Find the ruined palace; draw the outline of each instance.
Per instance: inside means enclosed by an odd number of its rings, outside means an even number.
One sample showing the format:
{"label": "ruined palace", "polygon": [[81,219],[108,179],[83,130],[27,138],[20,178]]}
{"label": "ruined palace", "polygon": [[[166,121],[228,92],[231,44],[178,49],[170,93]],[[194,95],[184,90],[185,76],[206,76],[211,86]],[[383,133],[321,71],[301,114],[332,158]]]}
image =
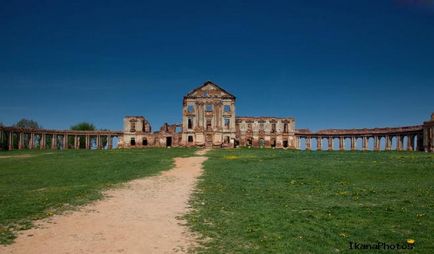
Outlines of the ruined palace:
{"label": "ruined palace", "polygon": [[114,147],[121,148],[172,147],[204,147],[225,148],[250,147],[319,150],[374,150],[423,151],[434,152],[434,113],[430,119],[419,125],[389,128],[337,129],[331,129],[312,132],[308,129],[295,129],[295,119],[291,117],[236,116],[236,97],[213,82],[208,81],[184,96],[182,103],[182,122],[173,124],[165,123],[158,131],[153,131],[150,122],[143,116],[127,116],[123,118],[123,131],[80,131],[36,129],[24,129],[13,127],[0,126],[0,150],[27,149],[72,149],[113,149],[113,137],[117,141]]}
{"label": "ruined palace", "polygon": [[182,124],[166,124],[162,126],[158,132],[152,132],[149,122],[142,116],[128,116],[124,118],[124,134],[120,146],[125,148],[128,147],[143,147],[154,146],[158,147],[173,146],[188,146],[223,147],[252,146],[259,147],[293,148],[296,146],[294,136],[295,124],[295,120],[290,117],[285,118],[273,117],[240,117],[236,116],[236,97],[214,83],[207,81],[201,86],[188,93],[183,99]]}

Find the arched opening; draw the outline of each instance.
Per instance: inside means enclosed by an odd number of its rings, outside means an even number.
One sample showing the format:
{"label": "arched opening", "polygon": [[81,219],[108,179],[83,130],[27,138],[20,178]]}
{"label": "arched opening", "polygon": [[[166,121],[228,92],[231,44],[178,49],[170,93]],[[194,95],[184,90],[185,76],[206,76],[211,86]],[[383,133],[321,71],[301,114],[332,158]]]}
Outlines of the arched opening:
{"label": "arched opening", "polygon": [[252,138],[247,138],[246,143],[247,146],[251,147],[252,145]]}
{"label": "arched opening", "polygon": [[283,148],[287,148],[288,146],[288,140],[283,140]]}
{"label": "arched opening", "polygon": [[322,150],[324,151],[328,150],[328,138],[324,138],[320,139],[322,140]]}
{"label": "arched opening", "polygon": [[346,137],[344,140],[344,150],[349,151],[347,150],[351,150],[351,138]]}
{"label": "arched opening", "polygon": [[229,136],[225,136],[224,138],[224,142],[225,144],[229,144],[230,142],[230,137]]}
{"label": "arched opening", "polygon": [[119,146],[119,137],[116,136],[112,138],[112,147],[114,148],[118,148]]}
{"label": "arched opening", "polygon": [[188,143],[193,143],[194,139],[193,141],[193,136],[191,135],[190,134],[187,138]]}
{"label": "arched opening", "polygon": [[193,122],[192,118],[188,118],[188,129],[192,129],[193,127]]}
{"label": "arched opening", "polygon": [[133,146],[137,145],[136,144],[135,139],[134,137],[131,137],[130,141],[130,145]]}
{"label": "arched opening", "polygon": [[339,138],[333,137],[333,150],[340,150]]}
{"label": "arched opening", "polygon": [[397,150],[397,137],[395,136],[394,135],[391,139],[391,150]]}
{"label": "arched opening", "polygon": [[418,150],[416,149],[420,146],[424,147],[423,146],[423,144],[418,144],[418,141],[421,141],[417,139],[417,135],[414,135],[413,140],[413,144],[414,144],[413,146],[413,150],[416,151]]}
{"label": "arched opening", "polygon": [[148,145],[148,141],[147,138],[143,138],[142,142],[142,146],[147,146]]}
{"label": "arched opening", "polygon": [[275,139],[271,139],[271,148],[275,148],[276,146],[276,140]]}
{"label": "arched opening", "polygon": [[34,134],[33,139],[33,148],[35,148],[40,149],[41,148],[40,144],[41,146],[40,142],[41,144],[41,135],[37,134]]}
{"label": "arched opening", "polygon": [[318,147],[317,146],[319,138],[312,138],[311,141],[311,150],[315,150],[314,151],[318,150]]}
{"label": "arched opening", "polygon": [[368,143],[367,150],[373,151],[375,148],[374,149],[374,144],[375,142],[374,137],[368,137],[367,140],[368,138]]}
{"label": "arched opening", "polygon": [[385,151],[386,149],[386,138],[384,137],[379,137],[380,147],[380,151]]}
{"label": "arched opening", "polygon": [[234,145],[236,148],[239,147],[240,143],[241,142],[237,139],[234,139]]}
{"label": "arched opening", "polygon": [[402,146],[402,150],[407,150],[408,148],[408,138],[409,137],[405,136],[403,138],[402,144],[403,142]]}
{"label": "arched opening", "polygon": [[302,150],[306,150],[306,141],[305,137],[300,137],[298,143],[299,141],[299,149]]}
{"label": "arched opening", "polygon": [[260,139],[259,140],[259,147],[262,148],[264,147],[265,143],[264,139],[262,138]]}
{"label": "arched opening", "polygon": [[171,147],[172,145],[172,137],[166,137],[166,147]]}
{"label": "arched opening", "polygon": [[357,137],[355,140],[355,149],[360,151],[360,149],[361,151],[363,146],[362,142],[363,144],[363,139],[361,137]]}

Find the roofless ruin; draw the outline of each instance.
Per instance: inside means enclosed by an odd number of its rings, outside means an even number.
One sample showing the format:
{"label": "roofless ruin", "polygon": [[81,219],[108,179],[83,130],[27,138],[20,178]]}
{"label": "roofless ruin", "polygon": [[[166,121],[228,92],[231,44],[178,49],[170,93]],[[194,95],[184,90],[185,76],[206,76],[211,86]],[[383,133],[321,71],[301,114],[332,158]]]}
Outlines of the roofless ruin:
{"label": "roofless ruin", "polygon": [[151,124],[142,116],[126,116],[123,121],[124,127],[122,131],[84,131],[33,129],[25,129],[0,126],[0,142],[2,150],[25,149],[80,149],[80,143],[84,143],[84,149],[113,149],[113,138],[117,139],[117,148],[172,147],[209,147],[220,148],[253,147],[299,149],[303,147],[307,150],[312,150],[312,144],[316,143],[316,150],[357,150],[358,142],[361,142],[361,150],[368,150],[370,141],[374,151],[385,150],[434,151],[434,113],[431,119],[420,125],[390,128],[354,129],[331,129],[312,132],[307,129],[295,129],[295,119],[291,117],[264,117],[236,116],[236,97],[211,81],[207,81],[202,85],[188,93],[183,99],[182,124],[164,124],[159,131],[152,131]]}

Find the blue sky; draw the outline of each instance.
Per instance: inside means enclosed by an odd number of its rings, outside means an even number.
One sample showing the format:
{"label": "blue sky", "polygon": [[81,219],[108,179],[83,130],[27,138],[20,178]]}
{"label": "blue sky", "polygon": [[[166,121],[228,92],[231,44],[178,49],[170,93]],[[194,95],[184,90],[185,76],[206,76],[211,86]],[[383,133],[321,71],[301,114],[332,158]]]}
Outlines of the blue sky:
{"label": "blue sky", "polygon": [[121,129],[123,115],[144,115],[156,130],[165,122],[175,123],[181,121],[182,96],[209,79],[237,96],[237,114],[245,116],[292,116],[296,118],[298,128],[322,129],[327,128],[354,128],[414,125],[428,119],[434,110],[434,1],[386,1],[311,1],[61,1],[2,1],[0,9],[0,122],[10,125],[23,117],[36,120],[45,128],[68,128],[79,121],[90,121],[100,128]]}

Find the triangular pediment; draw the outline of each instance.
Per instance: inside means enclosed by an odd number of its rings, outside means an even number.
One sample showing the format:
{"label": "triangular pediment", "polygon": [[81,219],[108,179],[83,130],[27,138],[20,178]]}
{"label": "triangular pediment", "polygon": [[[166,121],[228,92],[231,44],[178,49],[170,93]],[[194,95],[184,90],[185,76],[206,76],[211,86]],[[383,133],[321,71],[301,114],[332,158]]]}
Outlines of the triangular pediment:
{"label": "triangular pediment", "polygon": [[220,98],[228,98],[235,99],[235,96],[234,96],[220,87],[216,84],[210,81],[208,81],[204,83],[204,84],[188,93],[185,97],[198,98],[205,98],[209,97]]}

